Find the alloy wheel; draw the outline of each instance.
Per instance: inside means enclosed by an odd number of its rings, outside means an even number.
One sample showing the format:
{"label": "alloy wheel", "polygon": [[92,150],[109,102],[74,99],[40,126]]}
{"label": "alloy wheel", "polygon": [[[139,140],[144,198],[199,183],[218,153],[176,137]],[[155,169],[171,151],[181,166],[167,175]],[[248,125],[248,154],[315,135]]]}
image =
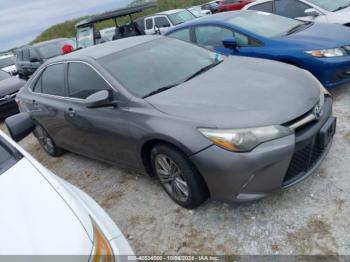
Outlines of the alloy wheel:
{"label": "alloy wheel", "polygon": [[170,195],[176,199],[182,202],[187,201],[189,194],[189,190],[188,185],[185,179],[184,179],[182,171],[171,158],[163,154],[158,154],[155,159],[155,169],[160,181]]}

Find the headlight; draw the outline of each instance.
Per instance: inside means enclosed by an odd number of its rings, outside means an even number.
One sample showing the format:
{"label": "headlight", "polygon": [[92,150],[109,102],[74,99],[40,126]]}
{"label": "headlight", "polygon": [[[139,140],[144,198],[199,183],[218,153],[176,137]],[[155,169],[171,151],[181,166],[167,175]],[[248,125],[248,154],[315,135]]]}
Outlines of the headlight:
{"label": "headlight", "polygon": [[292,129],[282,126],[276,125],[274,126],[270,126],[257,128],[235,129],[211,129],[199,128],[198,130],[206,137],[210,140],[216,145],[227,150],[235,152],[247,152],[252,150],[256,147],[262,143],[269,141],[287,136],[293,133]]}
{"label": "headlight", "polygon": [[346,56],[347,54],[347,52],[342,48],[334,48],[330,49],[316,50],[310,51],[306,51],[306,53],[314,57],[322,58],[339,57]]}
{"label": "headlight", "polygon": [[100,261],[109,262],[113,262],[114,260],[114,255],[111,247],[109,242],[106,238],[103,233],[94,221],[91,218],[93,227],[94,235],[94,244],[90,261],[95,262],[102,262]]}

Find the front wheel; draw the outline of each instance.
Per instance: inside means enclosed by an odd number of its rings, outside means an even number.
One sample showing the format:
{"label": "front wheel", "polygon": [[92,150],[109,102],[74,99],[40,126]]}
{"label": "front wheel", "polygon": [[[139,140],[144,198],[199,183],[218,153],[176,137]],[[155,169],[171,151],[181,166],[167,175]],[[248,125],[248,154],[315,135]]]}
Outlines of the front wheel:
{"label": "front wheel", "polygon": [[201,176],[196,170],[186,156],[176,149],[167,145],[159,144],[154,147],[151,154],[151,158],[153,170],[161,185],[171,199],[181,206],[189,209],[193,209],[199,206],[209,198],[208,190],[204,181]]}
{"label": "front wheel", "polygon": [[61,148],[57,147],[54,141],[49,135],[45,129],[39,125],[37,125],[36,128],[33,133],[38,140],[43,149],[50,155],[54,157],[58,157],[58,156],[62,155],[63,151]]}

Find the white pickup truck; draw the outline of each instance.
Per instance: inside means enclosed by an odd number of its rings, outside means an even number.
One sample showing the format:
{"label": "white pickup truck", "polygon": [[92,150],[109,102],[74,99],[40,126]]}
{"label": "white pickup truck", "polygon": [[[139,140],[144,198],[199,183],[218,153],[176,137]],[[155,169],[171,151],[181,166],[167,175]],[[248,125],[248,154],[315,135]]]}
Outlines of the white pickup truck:
{"label": "white pickup truck", "polygon": [[182,23],[192,20],[196,18],[196,16],[186,9],[177,9],[173,10],[170,10],[163,12],[144,17],[140,18],[135,21],[138,25],[140,27],[144,30],[145,34],[149,35],[156,34],[162,34],[166,32],[170,28]]}

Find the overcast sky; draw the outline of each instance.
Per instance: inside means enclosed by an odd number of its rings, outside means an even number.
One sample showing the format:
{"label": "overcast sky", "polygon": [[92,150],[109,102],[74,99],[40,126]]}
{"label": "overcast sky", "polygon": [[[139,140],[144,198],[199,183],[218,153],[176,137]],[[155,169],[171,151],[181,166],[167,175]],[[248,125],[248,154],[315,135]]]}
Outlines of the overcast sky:
{"label": "overcast sky", "polygon": [[7,50],[27,43],[31,41],[43,31],[52,25],[74,18],[77,18],[81,16],[103,12],[126,6],[132,0],[0,0],[0,51]]}

